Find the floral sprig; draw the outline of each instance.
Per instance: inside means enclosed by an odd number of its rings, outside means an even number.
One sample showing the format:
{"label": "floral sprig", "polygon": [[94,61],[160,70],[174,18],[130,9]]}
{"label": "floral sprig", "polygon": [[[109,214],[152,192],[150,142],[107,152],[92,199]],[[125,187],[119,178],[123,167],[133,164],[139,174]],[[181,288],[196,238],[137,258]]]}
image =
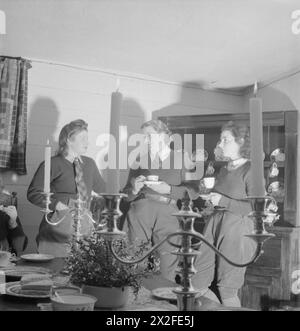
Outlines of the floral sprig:
{"label": "floral sprig", "polygon": [[[133,292],[137,294],[141,286],[141,280],[159,270],[158,256],[154,255],[140,263],[130,265],[119,262],[111,254],[108,241],[107,241],[97,233],[93,233],[90,237],[77,240],[76,245],[73,245],[71,252],[66,262],[65,272],[69,274],[71,282],[80,286],[83,284],[92,286],[117,287],[129,286],[133,288]],[[133,260],[139,258],[145,254],[151,247],[149,242],[143,242],[132,244],[126,239],[116,239],[114,242],[114,250],[120,258],[127,260]]]}

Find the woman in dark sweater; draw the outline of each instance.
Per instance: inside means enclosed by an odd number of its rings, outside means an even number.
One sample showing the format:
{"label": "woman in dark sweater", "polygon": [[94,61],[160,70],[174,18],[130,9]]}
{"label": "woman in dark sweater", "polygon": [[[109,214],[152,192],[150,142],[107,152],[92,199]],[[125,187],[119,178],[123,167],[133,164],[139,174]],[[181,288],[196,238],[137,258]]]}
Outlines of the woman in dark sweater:
{"label": "woman in dark sweater", "polygon": [[[251,166],[249,161],[250,151],[250,144],[249,131],[247,127],[230,122],[222,128],[221,137],[218,147],[222,150],[224,158],[229,160],[228,165],[221,169],[217,177],[215,186],[213,192],[202,198],[207,200],[214,206],[224,207],[226,211],[218,211],[213,213],[209,219],[204,233],[205,237],[212,243],[226,256],[235,262],[240,263],[248,261],[254,253],[255,249],[255,243],[244,235],[251,233],[253,229],[253,221],[246,216],[252,211],[250,203],[244,199],[248,196],[251,196],[252,187],[251,174]],[[238,296],[238,291],[242,286],[244,282],[244,276],[246,268],[237,268],[232,266],[222,259],[217,256],[209,247],[203,244],[199,250],[203,253],[196,259],[196,268],[198,272],[194,277],[194,285],[199,288],[209,287],[214,280],[216,284],[223,305],[239,307],[240,303]]]}
{"label": "woman in dark sweater", "polygon": [[[158,120],[152,120],[142,124],[142,128],[145,138],[145,146],[149,147],[145,153],[132,167],[129,174],[128,180],[123,192],[127,194],[130,207],[124,224],[124,228],[132,242],[141,241],[149,241],[154,245],[159,242],[167,235],[177,231],[179,227],[177,218],[171,215],[178,211],[177,204],[177,200],[183,198],[187,190],[196,197],[197,188],[189,187],[184,183],[185,173],[183,167],[175,167],[176,152],[169,147],[171,133],[165,124]],[[163,277],[175,281],[175,271],[178,265],[177,257],[170,253],[175,249],[167,242],[159,247],[158,252],[160,259],[160,270]],[[148,175],[157,176],[159,182],[150,182],[146,180]],[[174,242],[180,243],[178,237],[171,240]]]}
{"label": "woman in dark sweater", "polygon": [[[66,217],[60,224],[55,226],[48,224],[44,217],[41,223],[37,240],[39,252],[51,254],[57,257],[66,257],[70,250],[70,242],[74,231],[72,215],[68,212],[80,194],[80,199],[84,201],[84,205],[88,211],[91,197],[91,192],[102,193],[105,191],[105,184],[93,159],[81,155],[87,152],[88,140],[87,124],[82,120],[75,120],[64,126],[61,131],[59,137],[59,149],[57,155],[51,158],[51,168],[50,185],[52,194],[51,199],[50,209],[54,211],[51,221],[55,221],[66,215]],[[43,191],[44,175],[44,162],[42,162],[36,172],[28,189],[27,196],[29,201],[40,208],[45,208]],[[81,235],[88,235],[94,227],[89,218],[85,214],[80,225],[80,231]]]}

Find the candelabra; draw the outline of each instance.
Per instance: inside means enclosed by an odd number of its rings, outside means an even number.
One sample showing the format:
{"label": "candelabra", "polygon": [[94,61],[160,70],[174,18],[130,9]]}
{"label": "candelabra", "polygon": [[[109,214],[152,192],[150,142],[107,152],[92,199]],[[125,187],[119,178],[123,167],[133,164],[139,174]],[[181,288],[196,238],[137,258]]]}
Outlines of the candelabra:
{"label": "candelabra", "polygon": [[[158,243],[153,246],[148,252],[138,259],[134,260],[125,260],[119,257],[114,249],[114,240],[127,234],[118,228],[118,220],[122,214],[119,208],[120,202],[127,195],[123,194],[101,194],[100,197],[104,198],[105,204],[104,210],[100,213],[99,220],[94,220],[86,208],[85,203],[79,198],[75,200],[74,207],[69,209],[61,218],[56,221],[51,221],[48,215],[52,212],[49,208],[51,193],[45,193],[46,199],[45,198],[46,206],[43,210],[46,222],[52,226],[56,226],[63,222],[69,212],[74,220],[75,236],[75,244],[80,237],[80,225],[83,215],[87,215],[96,226],[96,230],[98,234],[108,241],[109,246],[112,256],[121,263],[130,264],[136,264],[141,262],[151,255],[158,248],[167,241],[172,246],[177,249],[172,254],[178,256],[178,264],[177,273],[181,275],[181,287],[174,288],[174,292],[177,296],[177,306],[179,311],[189,311],[194,309],[195,305],[195,300],[200,291],[193,287],[192,281],[192,277],[197,271],[194,266],[195,258],[201,252],[197,249],[202,243],[208,246],[220,257],[233,266],[243,268],[255,262],[263,252],[262,248],[265,241],[273,237],[274,234],[267,232],[265,228],[265,224],[272,224],[277,218],[277,214],[269,210],[268,205],[270,202],[276,205],[275,199],[271,196],[251,197],[247,198],[252,207],[252,211],[249,215],[254,224],[254,229],[252,233],[245,235],[256,242],[257,246],[254,254],[250,261],[243,263],[239,263],[232,261],[222,253],[210,242],[201,234],[194,230],[194,223],[195,219],[201,217],[201,212],[197,212],[193,211],[192,203],[187,192],[182,202],[182,209],[172,215],[178,218],[179,227],[177,231],[166,236]],[[173,243],[170,239],[177,236],[181,236],[181,245]],[[200,243],[192,244],[192,238],[198,239]],[[224,212],[221,210],[216,210],[216,212]]]}
{"label": "candelabra", "polygon": [[[235,267],[245,267],[255,262],[263,252],[262,249],[264,242],[274,236],[274,234],[268,233],[265,228],[266,219],[270,224],[270,219],[275,219],[277,214],[268,210],[267,205],[271,201],[276,204],[275,200],[271,197],[267,196],[259,197],[252,197],[246,198],[250,201],[253,210],[249,216],[254,221],[254,229],[252,234],[245,235],[255,241],[257,245],[256,250],[251,260],[244,263],[236,263],[224,255],[211,243],[201,234],[195,231],[194,226],[194,219],[201,217],[201,212],[194,212],[192,208],[192,204],[187,193],[185,197],[182,201],[182,206],[181,210],[173,214],[178,219],[179,225],[179,229],[175,232],[168,235],[155,245],[144,255],[140,258],[135,260],[124,260],[117,255],[114,249],[114,240],[118,237],[127,235],[118,229],[117,221],[121,214],[119,207],[120,201],[124,196],[124,194],[104,194],[100,195],[105,199],[105,208],[102,214],[106,221],[107,227],[97,232],[108,241],[111,253],[115,259],[122,263],[129,264],[133,264],[140,263],[150,255],[166,241],[178,250],[171,252],[179,258],[177,273],[181,275],[181,287],[174,288],[174,292],[177,296],[177,306],[179,311],[189,311],[194,309],[196,297],[199,291],[193,287],[192,281],[192,277],[197,271],[194,266],[195,257],[200,253],[198,249],[200,243],[192,244],[192,238],[196,238],[202,243],[207,245],[219,256]],[[181,245],[174,244],[170,239],[177,236],[181,236]]]}
{"label": "candelabra", "polygon": [[84,216],[88,218],[95,224],[97,223],[92,217],[87,207],[87,203],[81,199],[79,194],[77,195],[77,199],[72,201],[71,207],[67,209],[63,212],[63,215],[55,220],[50,220],[49,216],[53,211],[49,207],[51,200],[51,195],[54,193],[48,192],[44,192],[45,198],[45,208],[41,210],[45,215],[45,219],[48,224],[52,226],[57,226],[65,220],[70,214],[74,221],[73,228],[74,226],[74,242],[78,241],[80,237],[80,230],[82,219]]}

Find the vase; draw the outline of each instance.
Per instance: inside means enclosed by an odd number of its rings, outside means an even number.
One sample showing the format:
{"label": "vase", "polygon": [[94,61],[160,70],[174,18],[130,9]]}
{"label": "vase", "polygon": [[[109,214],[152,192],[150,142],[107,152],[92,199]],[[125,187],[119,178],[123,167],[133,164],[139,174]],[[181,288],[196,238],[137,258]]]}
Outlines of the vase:
{"label": "vase", "polygon": [[103,287],[97,286],[83,285],[82,289],[82,293],[83,293],[95,296],[97,298],[97,302],[95,304],[95,308],[109,308],[111,309],[116,308],[120,308],[126,305],[128,301],[129,295],[129,286],[119,287]]}

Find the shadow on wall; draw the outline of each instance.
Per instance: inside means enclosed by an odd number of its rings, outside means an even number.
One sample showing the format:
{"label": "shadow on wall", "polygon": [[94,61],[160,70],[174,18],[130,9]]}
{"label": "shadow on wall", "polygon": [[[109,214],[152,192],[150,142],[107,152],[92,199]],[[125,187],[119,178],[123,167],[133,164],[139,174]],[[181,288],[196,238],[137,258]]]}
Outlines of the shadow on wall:
{"label": "shadow on wall", "polygon": [[161,116],[184,116],[186,111],[188,110],[190,115],[195,115],[199,114],[199,110],[196,108],[209,108],[209,103],[211,104],[213,101],[212,96],[210,92],[204,89],[207,87],[205,83],[200,81],[190,81],[182,83],[181,90],[177,102],[164,107],[157,110],[153,111],[152,116],[155,119]]}
{"label": "shadow on wall", "polygon": [[[58,124],[59,115],[59,111],[55,102],[51,99],[44,97],[40,97],[35,100],[30,108],[28,122],[28,141],[27,156],[29,172],[31,178],[28,178],[27,182],[30,183],[33,175],[44,158],[44,148],[48,138],[52,148],[52,155],[54,154],[57,148],[57,142],[54,137],[55,132]],[[37,234],[42,217],[42,215],[39,208],[30,204],[25,195],[24,208],[24,214],[27,218],[24,222],[24,229],[29,239],[29,245],[26,251],[29,252],[36,252],[36,243],[35,238]]]}
{"label": "shadow on wall", "polygon": [[58,125],[59,113],[56,103],[52,99],[46,98],[38,98],[32,105],[30,109],[30,115],[28,120],[28,124],[29,144],[45,145],[48,138],[52,147],[57,146],[57,142],[54,138],[54,134]]}
{"label": "shadow on wall", "polygon": [[[278,111],[297,110],[297,106],[295,105],[296,99],[294,103],[289,96],[287,94],[280,90],[270,86],[266,86],[261,89],[259,89],[258,93],[258,97],[262,97],[263,103],[263,110],[266,111]],[[297,94],[298,102],[298,111],[300,108],[300,99],[299,94]],[[247,103],[248,99],[247,101],[246,99],[246,105]]]}

